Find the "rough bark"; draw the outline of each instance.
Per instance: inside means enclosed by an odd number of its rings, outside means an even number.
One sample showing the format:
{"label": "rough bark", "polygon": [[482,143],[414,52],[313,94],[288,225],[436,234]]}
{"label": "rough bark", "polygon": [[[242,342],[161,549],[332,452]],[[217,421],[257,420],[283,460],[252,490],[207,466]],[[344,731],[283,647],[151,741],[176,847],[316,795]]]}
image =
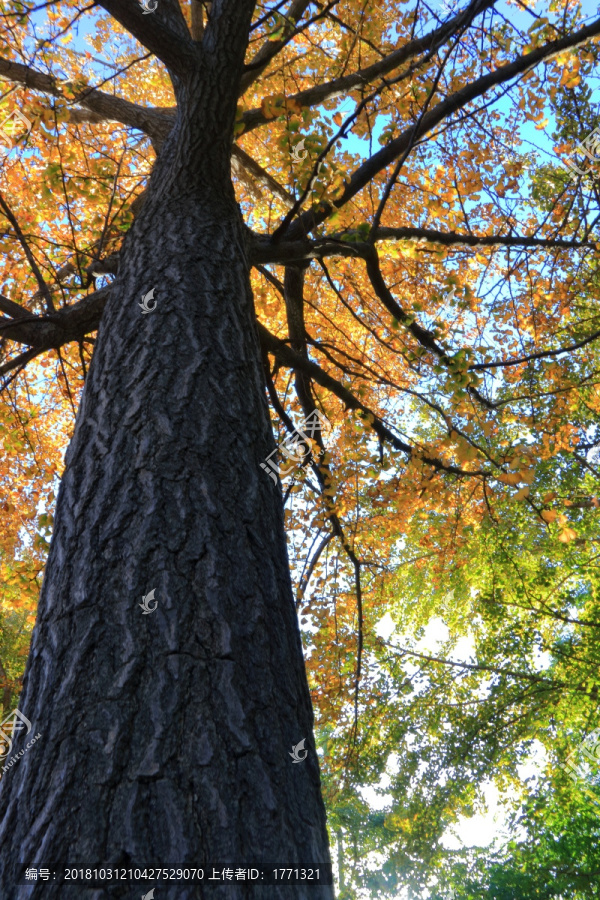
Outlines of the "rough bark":
{"label": "rough bark", "polygon": [[[95,889],[51,883],[15,887],[18,862],[47,866],[208,867],[214,863],[304,865],[330,861],[312,726],[312,712],[287,560],[281,493],[259,466],[274,446],[263,383],[259,343],[250,287],[246,234],[230,182],[229,163],[235,99],[220,96],[217,66],[208,74],[199,67],[196,84],[180,89],[178,120],[157,161],[146,200],[122,248],[119,273],[107,299],[58,498],[54,531],[19,708],[42,736],[0,782],[0,883],[4,900],[132,897],[143,893],[137,886],[113,884]],[[241,882],[227,887],[160,885],[156,900],[187,900],[205,896],[331,898],[330,886],[250,887]],[[307,760],[294,765],[289,751],[306,738]],[[156,310],[144,316],[138,304],[153,287]],[[154,589],[157,610],[145,616],[138,604]],[[23,748],[26,738],[17,737],[13,753]]]}

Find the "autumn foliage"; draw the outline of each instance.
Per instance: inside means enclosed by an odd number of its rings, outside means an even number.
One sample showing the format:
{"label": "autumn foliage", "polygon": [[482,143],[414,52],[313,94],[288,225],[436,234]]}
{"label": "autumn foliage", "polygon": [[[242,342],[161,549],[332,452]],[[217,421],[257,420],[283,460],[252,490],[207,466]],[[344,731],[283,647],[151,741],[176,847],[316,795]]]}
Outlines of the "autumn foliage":
{"label": "autumn foliage", "polygon": [[[232,176],[254,249],[252,280],[274,428],[280,442],[315,408],[328,417],[332,432],[283,484],[291,561],[315,707],[332,833],[346,850],[362,834],[354,853],[355,870],[367,849],[381,849],[395,864],[370,887],[382,891],[410,878],[421,885],[443,864],[432,848],[446,826],[474,808],[477,784],[490,775],[510,783],[533,738],[560,757],[593,725],[599,680],[597,564],[599,365],[597,170],[575,178],[560,163],[596,125],[589,97],[597,76],[600,24],[571,2],[477,2],[442,8],[395,0],[257,3],[233,137]],[[51,530],[54,497],[93,349],[97,322],[46,335],[57,314],[100,292],[118,275],[118,254],[174,115],[174,94],[166,66],[118,20],[118,9],[64,2],[35,7],[6,1],[0,28],[1,111],[21,110],[33,126],[0,161],[0,375],[0,675],[5,713],[18,695]],[[357,787],[378,783],[391,753],[399,754],[388,810],[377,819]],[[443,648],[419,656],[416,642],[434,616],[450,629]],[[388,612],[402,637],[401,646],[378,634],[377,623]],[[470,668],[447,661],[462,638],[470,640]],[[210,5],[194,1],[203,29],[210,26]],[[191,4],[181,1],[181,13],[192,28]]]}

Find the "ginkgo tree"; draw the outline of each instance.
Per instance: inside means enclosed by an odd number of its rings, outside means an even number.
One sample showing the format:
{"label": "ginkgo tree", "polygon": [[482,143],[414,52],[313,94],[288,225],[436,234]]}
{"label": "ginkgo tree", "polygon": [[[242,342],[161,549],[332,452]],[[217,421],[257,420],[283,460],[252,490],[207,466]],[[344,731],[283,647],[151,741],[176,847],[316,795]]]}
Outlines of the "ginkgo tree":
{"label": "ginkgo tree", "polygon": [[[331,714],[320,715],[319,728],[327,744],[325,778],[330,824],[345,855],[345,888],[368,887],[373,896],[395,896],[400,887],[410,885],[418,897],[425,888],[443,899],[452,884],[458,897],[506,896],[491,890],[518,878],[521,867],[530,869],[514,896],[528,896],[524,886],[532,884],[565,897],[594,896],[597,889],[598,771],[592,784],[570,777],[563,763],[588,736],[597,756],[598,700],[598,590],[594,493],[586,500],[572,501],[578,538],[564,543],[508,497],[494,506],[494,517],[443,550],[446,558],[445,587],[434,588],[432,575],[441,557],[422,547],[423,567],[413,561],[423,533],[405,533],[401,555],[382,592],[369,604],[368,617],[383,609],[391,620],[383,637],[375,620],[367,621],[359,731],[352,778],[343,778],[347,754],[347,728],[331,728]],[[483,809],[483,785],[491,780],[500,789],[512,817],[514,841],[496,853],[479,852],[476,864],[446,847],[445,839],[462,817]],[[519,768],[531,763],[532,753],[537,758],[538,782],[525,784]],[[375,813],[361,796],[365,785],[371,785],[383,800]],[[565,480],[563,497],[555,496],[551,502],[562,505],[576,490]],[[438,622],[437,647],[425,638],[433,619]],[[338,695],[333,684],[324,684],[326,697]],[[432,521],[428,532],[439,540],[443,536]],[[325,637],[319,633],[314,639],[320,656]],[[369,856],[374,850],[385,864],[377,866]],[[565,832],[557,827],[557,820],[570,822]],[[590,488],[592,474],[578,486]]]}
{"label": "ginkgo tree", "polygon": [[[4,896],[17,897],[22,865],[131,868],[264,863],[307,867],[329,862],[328,837],[298,615],[312,645],[309,664],[322,756],[328,759],[327,727],[343,734],[343,752],[332,756],[337,778],[381,765],[360,726],[373,702],[374,626],[391,599],[386,576],[405,565],[435,594],[479,546],[472,536],[509,505],[555,547],[578,546],[577,502],[594,507],[590,495],[559,496],[554,485],[563,464],[583,470],[597,441],[596,181],[559,164],[594,127],[589,96],[597,62],[600,21],[569,2],[550,2],[541,16],[530,2],[482,0],[439,10],[425,4],[367,0],[256,2],[234,0],[62,2],[30,6],[18,0],[3,7],[0,62],[8,146],[0,174],[2,442],[2,615],[8,637],[1,682],[14,698],[51,534],[19,707],[42,737],[0,781],[0,879]],[[305,442],[294,475],[280,481],[264,462],[284,440],[285,471],[299,428]],[[30,884],[28,897],[80,897],[81,885]],[[522,144],[521,128],[553,136],[545,156]],[[202,884],[162,884],[166,898],[204,896]],[[332,886],[300,883],[293,896],[331,897]],[[419,833],[420,854],[439,831],[439,817]],[[329,420],[330,431],[301,432],[317,413]],[[145,616],[139,604],[151,592],[158,606]],[[102,884],[105,896],[124,896],[122,884]],[[303,741],[307,754],[296,766],[291,750]],[[253,886],[253,897],[275,889]]]}

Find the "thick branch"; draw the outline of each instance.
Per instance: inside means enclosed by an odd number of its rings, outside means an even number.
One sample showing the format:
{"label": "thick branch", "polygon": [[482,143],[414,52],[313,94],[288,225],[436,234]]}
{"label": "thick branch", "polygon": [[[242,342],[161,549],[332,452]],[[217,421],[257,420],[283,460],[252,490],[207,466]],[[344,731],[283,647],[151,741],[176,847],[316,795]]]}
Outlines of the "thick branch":
{"label": "thick branch", "polygon": [[28,318],[32,315],[30,312],[19,304],[0,294],[0,311],[4,313],[13,319]]}
{"label": "thick branch", "polygon": [[[271,61],[290,40],[290,35],[278,41],[266,41],[250,62],[241,80],[239,92],[241,96],[260,76],[268,66]],[[301,17],[312,0],[293,0],[285,16],[292,27]]]}
{"label": "thick branch", "polygon": [[[407,62],[412,60],[422,53],[428,53],[442,46],[457,29],[466,27],[480,13],[494,5],[495,0],[477,0],[452,19],[422,37],[413,40],[394,51],[383,59],[361,70],[294,94],[289,99],[297,102],[303,107],[313,107],[348,91],[372,83]],[[245,112],[243,119],[244,131],[247,132],[269,121],[260,108]]]}
{"label": "thick branch", "polygon": [[[71,103],[80,105],[70,109],[70,120],[74,122],[88,122],[97,124],[103,122],[116,121],[126,126],[138,129],[149,136],[157,152],[175,124],[176,109],[162,108],[158,107],[146,108],[101,91],[84,89]],[[288,207],[295,201],[292,195],[263,168],[241,147],[234,145],[232,149],[232,168],[239,178],[243,176],[244,169],[254,181],[264,186]],[[24,85],[56,97],[62,97],[60,85],[57,79],[21,64],[0,57],[0,74],[10,81]]]}
{"label": "thick branch", "polygon": [[[433,229],[414,227],[378,227],[373,238],[377,241],[390,240],[410,240],[442,244],[446,246],[460,245],[471,247],[506,247],[533,248],[559,248],[572,249],[583,248],[598,249],[599,245],[597,241],[577,241],[560,238],[539,238],[531,236],[507,235],[486,235],[464,234],[456,232],[441,232]],[[353,233],[348,231],[347,237],[351,237]]]}
{"label": "thick branch", "polygon": [[201,48],[191,40],[188,28],[177,0],[160,0],[156,11],[149,15],[144,14],[140,4],[125,0],[99,0],[99,4],[143,45],[162,61],[171,71],[181,77],[194,70],[201,58]]}
{"label": "thick branch", "polygon": [[211,5],[211,13],[205,31],[202,45],[208,56],[220,61],[220,71],[223,71],[222,60],[226,58],[231,63],[236,71],[236,94],[239,89],[244,57],[248,42],[249,31],[254,10],[256,4],[255,0],[216,0]]}
{"label": "thick branch", "polygon": [[0,365],[0,376],[20,368],[24,368],[28,362],[29,362],[43,351],[43,350],[33,348],[23,352],[17,356]]}
{"label": "thick branch", "polygon": [[190,0],[191,22],[191,28],[190,30],[191,36],[194,41],[201,42],[204,34],[204,12],[202,0]]}
{"label": "thick branch", "polygon": [[[372,246],[365,241],[354,239],[360,237],[359,232],[349,231],[344,233],[311,240],[305,239],[283,241],[273,244],[268,237],[254,233],[252,239],[252,259],[255,264],[275,263],[284,265],[311,259],[322,259],[328,257],[348,257],[366,259]],[[444,232],[416,227],[395,228],[378,228],[374,237],[375,241],[387,241],[392,240],[439,244],[446,246],[484,247],[497,248],[506,247],[551,249],[599,249],[596,241],[576,241],[559,238],[538,238],[529,236],[460,234],[455,232]]]}
{"label": "thick branch", "polygon": [[572,49],[584,44],[600,33],[600,18],[591,24],[569,35],[548,43],[477,79],[438,104],[423,117],[417,127],[412,125],[372,156],[355,171],[341,196],[332,203],[322,202],[318,208],[308,210],[301,215],[288,230],[288,239],[294,239],[305,235],[329,217],[334,208],[341,208],[369,183],[384,169],[401,155],[411,143],[424,136],[449,116],[492,88],[511,80],[567,49]]}
{"label": "thick branch", "polygon": [[[115,121],[140,130],[153,140],[162,143],[172,128],[175,120],[176,110],[164,108],[146,108],[119,97],[97,90],[84,88],[73,100],[69,100],[69,106],[79,105],[93,114],[89,118],[80,110],[72,109],[73,121]],[[0,75],[12,82],[22,84],[28,87],[58,98],[63,96],[59,80],[25,65],[0,57]]]}
{"label": "thick branch", "polygon": [[51,315],[22,317],[13,319],[0,318],[0,335],[15,342],[27,345],[38,350],[57,348],[73,340],[80,340],[86,335],[97,330],[111,287],[107,286],[88,295],[76,304],[64,307]]}

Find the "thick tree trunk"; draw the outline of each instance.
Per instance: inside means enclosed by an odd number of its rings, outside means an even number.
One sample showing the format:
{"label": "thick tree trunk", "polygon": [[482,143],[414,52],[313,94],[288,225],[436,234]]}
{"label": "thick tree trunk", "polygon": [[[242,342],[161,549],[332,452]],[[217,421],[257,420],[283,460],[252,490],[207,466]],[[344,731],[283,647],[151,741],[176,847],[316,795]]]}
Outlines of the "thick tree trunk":
{"label": "thick tree trunk", "polygon": [[[217,154],[207,186],[175,169],[181,154],[181,129],[161,155],[147,200],[124,244],[120,272],[105,311],[59,493],[53,537],[20,707],[41,737],[0,782],[0,892],[3,900],[139,897],[142,888],[117,884],[95,889],[46,883],[15,887],[17,863],[51,867],[210,867],[213,863],[303,865],[330,861],[312,727],[312,714],[286,554],[281,494],[259,466],[274,445],[265,397],[242,224],[230,184],[228,154]],[[161,884],[155,900],[209,896],[331,898],[330,886],[248,887],[241,882],[225,888]],[[304,738],[309,753],[304,762],[293,764],[289,751]],[[144,315],[138,305],[152,288],[157,309]],[[139,603],[154,590],[157,610],[145,616]],[[18,737],[13,752],[21,750],[28,738]]]}

